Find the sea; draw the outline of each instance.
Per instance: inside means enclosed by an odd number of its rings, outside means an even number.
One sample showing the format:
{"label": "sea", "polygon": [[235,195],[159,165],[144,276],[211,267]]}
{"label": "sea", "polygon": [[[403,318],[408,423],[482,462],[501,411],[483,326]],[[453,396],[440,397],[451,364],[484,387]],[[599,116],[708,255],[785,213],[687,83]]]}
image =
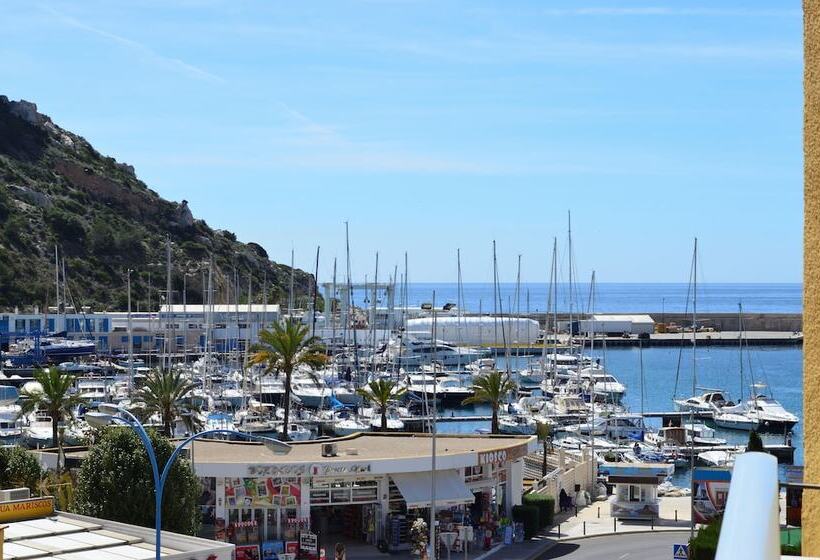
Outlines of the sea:
{"label": "sea", "polygon": [[[624,401],[630,412],[657,412],[674,410],[673,399],[691,396],[694,370],[697,388],[723,389],[735,401],[742,395],[749,396],[751,382],[762,384],[788,410],[802,417],[802,348],[793,346],[752,346],[741,355],[736,347],[700,346],[694,356],[691,346],[686,348],[664,347],[596,349],[593,353],[628,388]],[[705,284],[698,286],[698,312],[735,312],[740,301],[745,313],[802,313],[802,284]],[[601,284],[596,285],[595,310],[599,312],[664,313],[691,312],[691,295],[688,284]],[[408,305],[431,302],[434,290],[437,306],[446,302],[459,303],[457,283],[415,283],[408,287]],[[462,307],[471,312],[493,312],[493,284],[465,283],[462,287],[463,298]],[[546,308],[547,288],[546,284],[522,283],[519,291],[521,312],[542,312]],[[587,310],[589,285],[580,284],[571,299],[566,285],[559,285],[558,309],[567,311],[572,298],[574,310]],[[437,429],[442,433],[471,433],[489,426],[489,422],[466,420],[462,422],[440,422]],[[444,410],[441,414],[459,416],[487,415],[491,412],[485,404]],[[500,284],[502,309],[506,314],[508,306],[515,312],[516,284]],[[794,464],[803,464],[803,430],[799,423],[792,432],[792,442],[796,448]],[[718,429],[716,435],[732,443],[744,444],[749,440],[746,432]],[[673,482],[683,487],[689,484],[690,473],[684,468],[676,471]],[[785,434],[762,434],[764,441],[784,443]],[[530,357],[511,357],[513,369],[525,367]],[[741,358],[745,382],[741,385]],[[657,426],[659,421],[648,420],[648,424]],[[506,367],[502,357],[498,367]]]}
{"label": "sea", "polygon": [[[559,283],[557,300],[559,313],[569,311],[571,302],[573,311],[608,313],[678,313],[691,311],[692,297],[690,286],[686,283],[596,283],[594,298],[590,298],[590,285],[586,283],[573,284],[573,290],[566,284]],[[458,283],[409,283],[407,291],[407,305],[414,306],[432,302],[434,292],[437,307],[446,303],[462,304],[463,310],[473,313],[493,313],[499,300],[504,313],[544,312],[547,307],[549,287],[547,283],[521,283],[520,288],[514,283],[500,283],[495,299],[493,283],[463,283],[459,299]],[[699,312],[710,313],[736,312],[741,302],[745,313],[800,313],[802,309],[802,283],[702,283],[697,286],[697,308]],[[396,305],[403,300],[400,285],[396,295]],[[360,292],[356,301],[361,306],[367,296]]]}

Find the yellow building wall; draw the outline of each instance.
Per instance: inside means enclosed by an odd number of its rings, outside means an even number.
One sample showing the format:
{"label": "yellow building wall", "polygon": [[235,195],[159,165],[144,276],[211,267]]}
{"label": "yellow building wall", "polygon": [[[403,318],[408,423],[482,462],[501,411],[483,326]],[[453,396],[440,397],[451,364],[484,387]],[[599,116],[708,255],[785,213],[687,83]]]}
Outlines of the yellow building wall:
{"label": "yellow building wall", "polygon": [[[804,392],[803,418],[805,469],[805,481],[809,483],[820,483],[820,0],[804,0],[804,213],[804,372],[803,376]],[[803,544],[802,555],[807,556],[820,556],[820,491],[804,491],[802,516],[803,528]]]}

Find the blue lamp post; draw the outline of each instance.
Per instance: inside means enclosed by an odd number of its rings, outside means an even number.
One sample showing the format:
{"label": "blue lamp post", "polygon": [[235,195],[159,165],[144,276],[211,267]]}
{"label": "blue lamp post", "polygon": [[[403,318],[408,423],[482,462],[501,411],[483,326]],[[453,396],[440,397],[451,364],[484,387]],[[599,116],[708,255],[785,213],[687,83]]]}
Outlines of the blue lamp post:
{"label": "blue lamp post", "polygon": [[209,430],[194,434],[179,444],[174,450],[160,473],[157,459],[150,439],[145,429],[136,417],[126,410],[115,405],[101,404],[99,408],[101,412],[88,412],[85,417],[88,423],[99,427],[118,422],[134,429],[144,444],[151,464],[155,486],[155,560],[161,560],[161,538],[162,502],[164,487],[173,464],[187,444],[198,438],[214,435],[231,435],[263,442],[267,448],[276,454],[287,454],[291,448],[287,443],[231,430],[219,429]]}

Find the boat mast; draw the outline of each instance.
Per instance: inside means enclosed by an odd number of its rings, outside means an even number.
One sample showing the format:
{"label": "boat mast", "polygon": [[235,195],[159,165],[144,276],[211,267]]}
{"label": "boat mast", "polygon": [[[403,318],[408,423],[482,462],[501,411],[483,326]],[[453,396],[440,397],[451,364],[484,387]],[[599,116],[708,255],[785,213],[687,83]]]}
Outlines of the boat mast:
{"label": "boat mast", "polygon": [[[696,369],[697,331],[697,237],[695,237],[694,242],[693,260],[692,264],[693,278],[693,312],[692,316],[693,346],[692,361],[693,365],[692,386],[692,394],[696,395]],[[694,441],[694,408],[690,407],[690,428],[692,431],[690,438],[690,492],[694,497],[694,468],[695,464]],[[690,522],[690,541],[694,536],[694,515]],[[686,437],[686,430],[684,430],[684,437]]]}
{"label": "boat mast", "polygon": [[377,314],[378,284],[379,255],[376,251],[375,266],[375,271],[372,295],[371,310],[372,308],[371,323],[372,349],[371,350],[371,371],[374,375],[376,367],[375,360],[377,338],[376,332]]}
{"label": "boat mast", "polygon": [[171,246],[170,236],[166,236],[166,295],[167,311],[165,327],[165,337],[166,371],[171,371],[171,352],[172,350],[170,337],[171,335],[172,283],[171,279],[172,271]]}
{"label": "boat mast", "polygon": [[132,269],[127,269],[127,311],[128,347],[129,374],[128,383],[128,388],[129,394],[133,391],[134,385],[134,368],[133,345],[133,334],[131,308],[131,277]]}
{"label": "boat mast", "polygon": [[316,336],[316,316],[317,308],[316,310],[318,295],[318,280],[319,268],[320,246],[317,246],[316,257],[314,280],[313,292],[312,311],[312,332],[311,336],[314,337]]}
{"label": "boat mast", "polygon": [[[354,313],[353,302],[354,304],[351,271],[350,248],[349,237],[349,225],[347,221],[345,222],[346,242],[347,280],[348,289],[347,298],[347,303],[348,311],[345,323],[345,330],[347,329],[350,318]],[[359,362],[357,344],[357,329],[352,328],[354,360],[354,365],[356,372],[357,380],[358,382],[359,370]]]}
{"label": "boat mast", "polygon": [[568,284],[569,306],[569,354],[572,355],[574,350],[573,345],[573,293],[572,248],[571,223],[571,214],[568,209]]}
{"label": "boat mast", "polygon": [[294,306],[294,279],[295,275],[294,264],[294,250],[292,246],[291,257],[290,286],[289,287],[288,312],[289,320],[291,320]]}
{"label": "boat mast", "polygon": [[[55,259],[55,279],[56,299],[56,303],[57,313],[58,319],[61,312],[60,284],[59,273],[60,269],[59,264],[58,247],[55,243],[54,251]],[[55,324],[55,331],[60,331],[58,324]]]}
{"label": "boat mast", "polygon": [[743,358],[743,334],[742,311],[742,303],[738,301],[738,323],[739,353],[739,361],[740,383],[739,403],[743,403],[744,381]]}
{"label": "boat mast", "polygon": [[[497,281],[498,276],[497,271],[496,242],[494,239],[492,243],[493,251],[493,292],[494,290],[493,299],[493,312],[494,336],[493,345],[497,345],[498,339],[498,330],[497,326],[498,318],[498,298],[496,294],[498,290]],[[502,324],[502,332],[503,330],[503,322]]]}
{"label": "boat mast", "polygon": [[553,304],[552,308],[553,314],[553,361],[552,365],[553,383],[557,374],[557,360],[559,340],[557,315],[558,297],[558,268],[557,245],[557,236],[554,238],[552,268],[552,276]]}
{"label": "boat mast", "polygon": [[[202,384],[203,388],[207,388],[207,371],[210,366],[211,354],[211,331],[212,317],[213,295],[213,290],[212,286],[213,280],[213,256],[211,255],[208,263],[207,286],[207,302],[205,306],[206,331],[205,344],[205,363],[202,369]],[[202,297],[205,298],[205,293]]]}
{"label": "boat mast", "polygon": [[[460,255],[460,248],[457,248],[457,319],[458,341],[459,348],[463,345],[462,330],[462,275]],[[461,354],[459,351],[458,358],[458,370],[460,371],[462,366],[461,361]],[[463,384],[462,376],[458,376],[462,381]]]}

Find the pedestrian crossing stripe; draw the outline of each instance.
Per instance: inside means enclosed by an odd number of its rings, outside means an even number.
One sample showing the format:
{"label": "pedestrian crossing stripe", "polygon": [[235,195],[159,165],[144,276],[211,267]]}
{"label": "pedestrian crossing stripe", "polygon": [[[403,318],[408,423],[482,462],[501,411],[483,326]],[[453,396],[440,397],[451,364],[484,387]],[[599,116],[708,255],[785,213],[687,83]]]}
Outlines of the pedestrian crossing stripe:
{"label": "pedestrian crossing stripe", "polygon": [[688,552],[688,544],[673,544],[673,560],[688,560],[689,557]]}

